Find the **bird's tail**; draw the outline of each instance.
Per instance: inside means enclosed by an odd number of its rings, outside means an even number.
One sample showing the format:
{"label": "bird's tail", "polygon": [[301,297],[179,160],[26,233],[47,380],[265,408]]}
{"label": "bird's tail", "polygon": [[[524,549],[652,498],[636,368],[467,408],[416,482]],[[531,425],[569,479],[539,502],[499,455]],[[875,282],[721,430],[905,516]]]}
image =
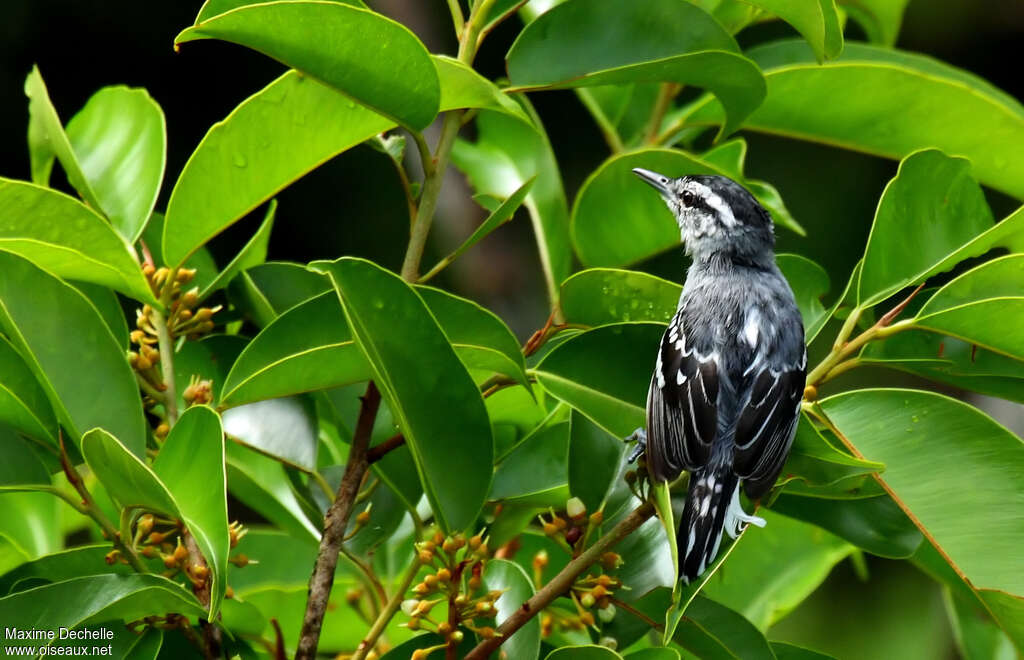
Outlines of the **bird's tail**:
{"label": "bird's tail", "polygon": [[734,539],[748,522],[764,527],[764,519],[745,514],[739,501],[739,480],[730,466],[700,468],[691,474],[686,501],[677,534],[677,544],[680,551],[680,575],[687,584],[701,575],[717,556],[724,528]]}

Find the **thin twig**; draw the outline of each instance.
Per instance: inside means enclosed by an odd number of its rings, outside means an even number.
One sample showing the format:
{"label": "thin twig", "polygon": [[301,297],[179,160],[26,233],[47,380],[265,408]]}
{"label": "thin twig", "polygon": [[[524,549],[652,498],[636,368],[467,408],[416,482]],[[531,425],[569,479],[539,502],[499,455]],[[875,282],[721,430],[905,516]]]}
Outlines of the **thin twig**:
{"label": "thin twig", "polygon": [[404,445],[406,441],[404,435],[400,434],[395,434],[383,442],[369,449],[367,453],[367,463],[372,464],[380,460],[390,452]]}
{"label": "thin twig", "polygon": [[153,307],[151,314],[152,323],[157,332],[161,365],[161,374],[166,387],[166,395],[163,402],[166,414],[166,420],[169,427],[173,427],[178,418],[177,399],[175,383],[173,351],[174,347],[170,332],[162,312]]}
{"label": "thin twig", "polygon": [[653,505],[648,501],[637,508],[578,557],[574,559],[560,572],[531,598],[525,602],[499,626],[496,637],[480,642],[463,660],[485,660],[506,640],[522,627],[529,620],[570,589],[576,578],[594,563],[598,561],[603,553],[638,528],[655,513]]}
{"label": "thin twig", "polygon": [[335,499],[327,512],[318,554],[310,580],[308,599],[302,628],[295,656],[296,660],[311,660],[315,657],[321,630],[328,603],[340,551],[351,511],[367,468],[367,449],[380,401],[380,392],[371,380],[362,399],[362,405],[353,438],[345,471]]}
{"label": "thin twig", "polygon": [[631,605],[614,597],[609,597],[610,602],[618,608],[627,612],[646,623],[650,627],[659,631],[664,631],[664,625],[655,621],[642,612]]}
{"label": "thin twig", "polygon": [[410,567],[400,584],[387,604],[381,612],[370,629],[353,654],[350,660],[365,660],[367,654],[376,644],[378,639],[400,606],[406,592],[419,572],[421,565],[418,558],[414,557]]}
{"label": "thin twig", "polygon": [[678,83],[664,82],[659,89],[659,93],[651,113],[645,133],[644,141],[648,144],[657,144],[658,142],[661,125],[665,115],[673,100],[682,88]]}

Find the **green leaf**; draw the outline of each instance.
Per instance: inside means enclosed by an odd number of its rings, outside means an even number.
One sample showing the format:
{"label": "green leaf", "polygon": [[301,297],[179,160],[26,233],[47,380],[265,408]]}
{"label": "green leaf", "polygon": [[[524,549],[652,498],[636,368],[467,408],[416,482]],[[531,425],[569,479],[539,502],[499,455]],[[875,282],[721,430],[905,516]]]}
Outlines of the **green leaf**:
{"label": "green leaf", "polygon": [[517,340],[505,323],[497,316],[485,308],[471,301],[435,288],[419,285],[414,288],[427,306],[453,347],[468,369],[482,369],[499,372],[517,379],[525,387],[529,387],[526,377],[524,357]]}
{"label": "green leaf", "polygon": [[864,479],[867,475],[884,470],[885,466],[881,463],[866,461],[839,450],[816,429],[805,414],[801,414],[793,444],[779,483],[786,486],[785,492],[794,494],[825,498],[859,496]]}
{"label": "green leaf", "polygon": [[[206,0],[200,9],[195,22],[197,24],[201,23],[205,20],[240,7],[259,3],[259,0]],[[365,3],[361,0],[329,0],[327,1],[338,2],[345,4],[366,8]]]}
{"label": "green leaf", "polygon": [[836,660],[831,656],[793,644],[782,642],[772,641],[770,644],[777,660]]}
{"label": "green leaf", "polygon": [[539,507],[563,507],[569,495],[567,484],[567,457],[569,445],[569,422],[560,422],[540,429],[525,439],[497,464],[488,500],[509,500],[518,504],[527,504]]}
{"label": "green leaf", "polygon": [[225,575],[230,548],[227,513],[224,438],[220,417],[211,409],[205,406],[192,406],[185,411],[171,430],[153,465],[153,471],[167,486],[178,507],[180,516],[195,539],[209,566],[211,584],[210,591],[209,620],[216,616],[226,589]]}
{"label": "green leaf", "polygon": [[[612,156],[590,175],[581,188],[572,211],[572,238],[577,254],[586,266],[626,266],[680,245],[680,233],[671,213],[662,200],[637,178],[631,169],[641,167],[658,171],[670,176],[689,174],[704,174],[737,177],[737,173],[721,169],[717,165],[681,151],[660,148],[642,150]],[[761,190],[751,187],[751,192],[771,211],[776,222],[802,234],[803,230],[783,214],[778,205],[765,198]]]}
{"label": "green leaf", "polygon": [[311,523],[297,497],[283,466],[280,462],[233,442],[225,443],[228,488],[232,495],[295,538],[317,543],[321,532]]}
{"label": "green leaf", "polygon": [[74,285],[82,294],[86,296],[97,310],[121,347],[128,351],[130,336],[124,309],[116,293],[110,289],[99,285],[83,282],[75,282]]}
{"label": "green leaf", "polygon": [[535,176],[524,183],[506,199],[500,203],[466,240],[455,250],[447,256],[418,281],[422,282],[427,281],[433,273],[437,272],[448,263],[455,261],[465,252],[496,229],[512,219],[514,214],[522,204],[534,182]]}
{"label": "green leaf", "polygon": [[913,523],[888,495],[850,499],[823,499],[782,494],[772,505],[772,509],[788,516],[814,524],[835,534],[860,548],[879,556],[897,559],[903,559],[912,556],[923,538]]}
{"label": "green leaf", "polygon": [[[723,569],[710,579],[702,591],[705,595],[743,615],[759,628],[765,630],[796,607],[822,583],[835,565],[854,551],[848,543],[815,526],[762,509],[756,512],[768,522],[764,529],[755,529],[743,535],[732,551]],[[690,617],[692,610],[688,608],[685,615]],[[813,498],[795,498],[808,501]]]}
{"label": "green leaf", "polygon": [[[521,605],[534,595],[535,591],[532,581],[523,568],[514,562],[502,559],[496,559],[487,563],[483,578],[486,590],[503,592],[496,604],[497,614],[494,622],[500,625],[519,609]],[[502,644],[502,653],[507,654],[508,660],[532,660],[539,656],[541,641],[540,618],[534,617]]]}
{"label": "green leaf", "polygon": [[[426,49],[413,33],[399,23],[368,10],[337,3],[313,2],[271,2],[240,7],[225,14],[212,17],[184,31],[175,38],[175,45],[198,39],[215,38],[229,41],[252,48],[329,85],[371,109],[417,130],[425,129],[438,113],[440,94],[437,71]],[[366,53],[387,51],[387,57],[366,57]]]}
{"label": "green leaf", "polygon": [[825,60],[837,57],[843,50],[843,38],[840,18],[836,8],[835,0],[752,0],[752,4],[774,14],[791,25],[802,35],[813,50],[819,63]]}
{"label": "green leaf", "polygon": [[680,285],[643,272],[601,268],[594,268],[575,273],[561,284],[561,306],[567,321],[574,324],[594,326],[633,321],[647,321],[665,323],[675,314],[682,289]]}
{"label": "green leaf", "polygon": [[803,320],[806,337],[814,337],[827,322],[831,315],[824,307],[821,300],[831,287],[827,272],[818,264],[802,256],[793,254],[778,254],[775,261],[792,288]]}
{"label": "green leaf", "polygon": [[680,654],[676,649],[669,647],[654,647],[650,648],[642,649],[624,655],[625,660],[680,660]]}
{"label": "green leaf", "polygon": [[613,435],[622,438],[644,424],[646,395],[658,343],[664,331],[664,325],[649,323],[624,323],[604,326],[575,335],[549,352],[535,369],[538,383],[551,394],[578,410]]}
{"label": "green leaf", "polygon": [[224,412],[223,423],[226,432],[243,443],[267,455],[307,472],[314,470],[317,465],[318,436],[314,405],[307,397],[292,396],[261,401],[229,409]]}
{"label": "green leaf", "polygon": [[129,245],[98,215],[87,206],[62,193],[28,183],[0,178],[0,249],[16,253],[61,277],[110,287],[136,300],[156,305],[156,300]]}
{"label": "green leaf", "polygon": [[914,153],[902,161],[897,175],[888,185],[882,195],[868,241],[859,283],[858,298],[862,305],[876,304],[903,288],[923,280],[948,262],[947,257],[993,226],[993,220],[981,188],[970,176],[970,163],[962,158],[950,158],[936,150],[932,149]]}
{"label": "green leaf", "polygon": [[956,337],[1017,359],[1024,359],[1024,329],[1021,322],[1024,317],[1024,255],[1013,254],[987,262],[965,273],[942,287],[923,306],[914,320],[916,326]]}
{"label": "green leaf", "polygon": [[440,83],[440,104],[442,109],[476,108],[499,111],[514,116],[527,123],[531,121],[521,106],[503,92],[493,83],[459,60],[443,55],[432,55]]}
{"label": "green leaf", "polygon": [[57,439],[57,420],[45,392],[22,357],[6,338],[0,336],[0,424],[39,440],[46,440],[56,445]]}
{"label": "green leaf", "polygon": [[558,648],[553,650],[546,656],[545,660],[621,660],[622,656],[610,649],[604,646],[590,645],[574,645]]}
{"label": "green leaf", "polygon": [[0,280],[0,325],[45,390],[59,419],[76,441],[85,430],[101,427],[116,435],[137,455],[144,455],[145,427],[137,383],[123,351],[97,311],[79,291],[16,255],[0,251],[0,271],[5,275]]}
{"label": "green leaf", "polygon": [[262,223],[257,231],[229,264],[217,275],[215,279],[203,288],[199,295],[199,299],[203,300],[212,293],[227,286],[232,279],[240,272],[261,264],[265,262],[277,206],[276,200],[271,200]]}
{"label": "green leaf", "polygon": [[615,479],[618,475],[618,467],[626,450],[626,445],[621,438],[611,435],[575,410],[571,414],[571,426],[568,459],[568,483],[571,495],[580,498],[584,503],[588,511],[596,511],[601,508],[615,483]]}
{"label": "green leaf", "polygon": [[894,46],[901,26],[903,13],[909,0],[839,0],[839,4],[848,15],[861,25],[870,41],[887,46]]}
{"label": "green leaf", "polygon": [[734,39],[709,15],[693,5],[665,0],[638,0],[625,4],[594,5],[582,0],[570,0],[541,15],[521,32],[506,57],[511,85],[528,89],[557,88],[642,82],[668,81],[710,89],[723,102],[729,118],[721,134],[734,132],[765,97],[764,81],[756,66],[742,55]]}
{"label": "green leaf", "polygon": [[947,612],[959,652],[961,657],[970,660],[977,660],[1014,657],[1015,652],[1012,642],[973,599],[967,601],[953,596],[947,588],[943,593]]}
{"label": "green leaf", "polygon": [[210,129],[186,164],[172,192],[167,208],[163,247],[165,262],[170,265],[180,264],[201,245],[275,194],[290,183],[334,156],[369,138],[394,126],[393,122],[370,110],[356,105],[333,89],[291,70],[236,107],[227,118]]}
{"label": "green leaf", "polygon": [[329,281],[321,275],[310,271],[303,265],[286,262],[269,262],[246,270],[233,280],[229,286],[229,296],[233,303],[237,307],[257,326],[264,327],[285,311],[299,304],[331,289]]}
{"label": "green leaf", "polygon": [[[886,470],[878,478],[925,535],[940,547],[956,571],[978,588],[1004,589],[1012,593],[1024,593],[1024,580],[1014,566],[1015,549],[1024,541],[1024,521],[1004,515],[1008,503],[1024,501],[1024,445],[1021,440],[973,407],[937,394],[911,390],[859,390],[833,396],[820,402],[824,410],[858,454],[886,463]],[[935,483],[943,483],[943,489],[934,488]]]}
{"label": "green leaf", "polygon": [[[744,122],[747,129],[819,142],[899,160],[920,149],[935,148],[970,159],[975,175],[984,183],[1015,197],[1024,197],[1024,162],[1016,156],[1024,149],[1024,108],[1017,100],[974,75],[927,57],[869,45],[847,43],[842,56],[832,63],[817,65],[807,44],[797,41],[783,41],[753,49],[747,54],[761,66],[768,84],[768,95],[763,104]],[[725,120],[720,103],[707,97],[694,108],[688,119],[689,125],[720,124]]]}
{"label": "green leaf", "polygon": [[48,488],[51,484],[50,472],[32,446],[31,442],[22,438],[18,434],[3,428],[0,432],[0,454],[5,458],[0,464],[0,490],[9,491],[23,485],[42,485]]}
{"label": "green leaf", "polygon": [[[164,577],[150,574],[129,575],[98,575],[75,578],[12,594],[0,599],[0,616],[7,626],[22,630],[73,628],[88,623],[112,620],[133,621],[149,616],[161,616],[173,612],[189,617],[202,617],[206,614],[193,595],[180,585]],[[29,646],[49,646],[52,642],[44,641]]]}
{"label": "green leaf", "polygon": [[168,488],[151,468],[130,451],[115,437],[102,429],[92,429],[82,438],[82,455],[113,501],[122,507],[139,508],[180,518],[177,504]]}
{"label": "green leaf", "polygon": [[[78,164],[96,202],[118,233],[132,244],[138,239],[156,203],[164,173],[166,158],[166,129],[163,111],[144,89],[115,86],[102,88],[92,96],[81,111],[72,118],[67,126],[67,136]],[[91,204],[95,200],[76,186],[84,198]]]}
{"label": "green leaf", "polygon": [[[61,532],[61,503],[49,493],[39,492],[0,492],[0,508],[15,514],[0,517],[0,543],[9,547],[18,559],[9,565],[7,556],[0,557],[0,570],[6,570],[22,563],[58,551],[62,545]],[[29,490],[16,486],[10,490]],[[33,491],[38,487],[29,486]],[[3,553],[8,556],[9,550]]]}
{"label": "green leaf", "polygon": [[[426,306],[412,288],[396,276],[365,260],[343,258],[333,262],[316,262],[316,266],[329,275],[337,290],[355,340],[371,365],[376,383],[394,415],[416,462],[424,488],[438,522],[444,530],[461,530],[473,524],[490,487],[493,451],[490,426],[480,393]],[[458,411],[458,423],[436,414],[438,410]],[[450,479],[451,474],[459,474],[459,480]]]}
{"label": "green leaf", "polygon": [[4,596],[48,583],[59,582],[70,579],[93,575],[121,574],[126,575],[131,574],[135,571],[129,565],[118,563],[109,566],[103,559],[110,551],[110,543],[85,546],[55,552],[26,563],[0,576],[0,596]]}
{"label": "green leaf", "polygon": [[737,612],[706,597],[698,595],[687,608],[685,616],[672,640],[704,659],[733,658],[774,660],[775,656],[763,634],[749,621]]}
{"label": "green leaf", "polygon": [[560,173],[550,142],[532,108],[527,106],[533,121],[525,122],[499,112],[481,110],[476,118],[477,142],[456,140],[451,153],[452,162],[466,174],[477,193],[490,195],[504,199],[509,198],[529,180],[536,179],[524,201],[532,222],[551,306],[557,304],[558,286],[571,272],[572,262],[567,205]]}
{"label": "green leaf", "polygon": [[354,342],[337,295],[332,292],[326,292],[296,306],[275,319],[247,345],[235,362],[225,380],[220,401],[222,406],[232,406],[368,380],[370,376],[370,368]]}

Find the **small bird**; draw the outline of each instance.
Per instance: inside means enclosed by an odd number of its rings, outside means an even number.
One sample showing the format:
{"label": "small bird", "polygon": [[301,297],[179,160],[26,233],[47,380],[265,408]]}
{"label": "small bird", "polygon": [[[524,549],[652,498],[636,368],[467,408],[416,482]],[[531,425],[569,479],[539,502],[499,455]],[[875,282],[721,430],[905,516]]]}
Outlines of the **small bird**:
{"label": "small bird", "polygon": [[764,527],[765,520],[745,513],[739,499],[740,483],[750,500],[758,500],[772,488],[785,462],[795,434],[806,375],[806,354],[803,324],[792,290],[775,264],[773,223],[770,215],[742,185],[722,176],[686,176],[674,178],[636,167],[633,172],[657,190],[676,218],[687,254],[692,258],[677,310],[660,342],[647,400],[647,432],[640,428],[635,435],[645,447],[647,470],[654,480],[672,482],[685,470],[690,473],[687,498],[677,534],[681,577],[688,583],[701,575],[717,556],[723,530],[734,538],[749,523]]}

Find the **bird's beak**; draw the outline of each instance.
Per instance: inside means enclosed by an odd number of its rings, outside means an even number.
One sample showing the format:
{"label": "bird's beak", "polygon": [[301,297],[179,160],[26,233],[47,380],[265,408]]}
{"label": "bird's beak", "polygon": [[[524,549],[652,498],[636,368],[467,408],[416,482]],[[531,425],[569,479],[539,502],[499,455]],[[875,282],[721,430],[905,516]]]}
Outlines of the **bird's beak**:
{"label": "bird's beak", "polygon": [[648,170],[641,168],[633,168],[632,172],[654,188],[664,197],[670,196],[670,191],[668,187],[669,178],[664,175]]}

